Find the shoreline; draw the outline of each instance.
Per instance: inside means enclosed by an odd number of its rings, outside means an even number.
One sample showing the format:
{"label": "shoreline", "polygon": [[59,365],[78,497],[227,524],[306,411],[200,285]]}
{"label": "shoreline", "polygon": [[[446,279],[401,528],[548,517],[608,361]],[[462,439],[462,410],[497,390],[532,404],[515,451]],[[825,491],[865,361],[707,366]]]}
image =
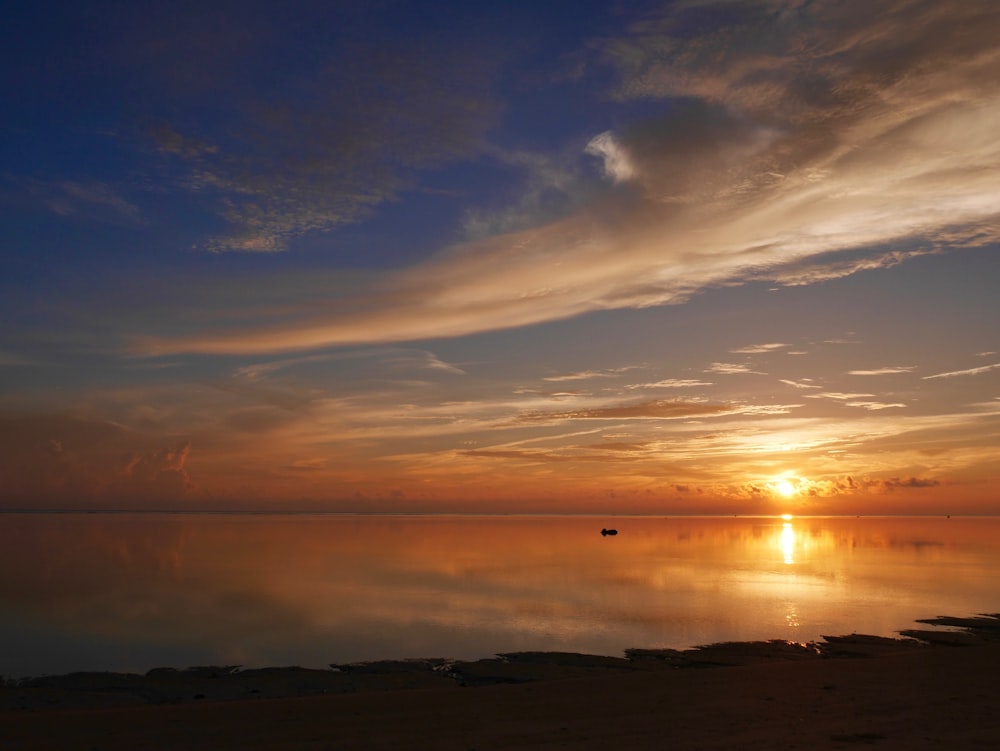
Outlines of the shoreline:
{"label": "shoreline", "polygon": [[240,670],[233,666],[151,670],[147,674],[78,673],[8,682],[0,691],[0,734],[5,749],[98,748],[107,750],[149,747],[154,727],[162,748],[244,748],[253,739],[254,748],[600,748],[606,747],[663,748],[666,736],[672,749],[796,747],[782,741],[800,737],[800,748],[844,748],[875,743],[881,749],[937,747],[930,740],[955,747],[958,732],[971,744],[998,742],[1000,719],[992,719],[997,698],[995,677],[1000,666],[1000,613],[966,618],[940,617],[918,621],[933,628],[900,630],[900,639],[851,633],[803,645],[784,641],[730,642],[680,650],[627,650],[624,658],[553,652],[519,652],[468,662],[433,659],[399,660],[338,665],[322,670],[289,667]]}

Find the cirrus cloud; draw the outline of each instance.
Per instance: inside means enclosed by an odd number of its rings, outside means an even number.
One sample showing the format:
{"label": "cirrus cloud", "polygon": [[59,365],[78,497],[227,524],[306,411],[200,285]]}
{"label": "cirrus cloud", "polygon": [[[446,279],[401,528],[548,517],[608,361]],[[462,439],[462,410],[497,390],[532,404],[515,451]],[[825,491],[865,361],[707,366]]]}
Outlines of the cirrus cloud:
{"label": "cirrus cloud", "polygon": [[[700,28],[686,14],[703,12],[681,4],[603,45],[605,59],[619,74],[618,98],[664,101],[662,116],[634,124],[591,144],[612,182],[606,195],[571,216],[529,228],[459,244],[410,269],[388,274],[356,294],[289,309],[288,316],[261,318],[233,328],[135,339],[131,345],[137,353],[258,353],[459,336],[564,319],[592,311],[683,303],[703,290],[755,280],[802,284],[894,265],[923,253],[975,244],[998,223],[1000,200],[1000,143],[994,131],[1000,116],[1000,11],[985,3],[901,1],[884,3],[818,2],[805,5],[748,4],[731,22],[701,35],[678,30]],[[297,231],[315,226],[282,199],[269,206],[253,198],[271,191],[231,177],[219,178],[249,195],[239,220],[263,237],[281,237],[289,228],[270,224],[291,221]],[[261,184],[290,198],[300,176],[272,181],[264,170]],[[323,157],[318,180],[340,173],[335,163]],[[326,125],[305,143],[325,143]],[[441,146],[432,157],[456,153]],[[851,260],[838,261],[833,256],[850,251]]]}

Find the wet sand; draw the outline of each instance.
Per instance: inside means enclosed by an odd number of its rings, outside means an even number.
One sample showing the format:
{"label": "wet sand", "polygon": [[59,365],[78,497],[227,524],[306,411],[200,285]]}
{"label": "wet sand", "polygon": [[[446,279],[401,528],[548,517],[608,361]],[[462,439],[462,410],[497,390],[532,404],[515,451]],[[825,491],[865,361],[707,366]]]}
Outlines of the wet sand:
{"label": "wet sand", "polygon": [[716,645],[694,650],[633,650],[624,658],[551,653],[521,653],[467,663],[416,660],[364,664],[323,671],[287,668],[248,672],[216,667],[184,671],[158,670],[144,676],[76,675],[7,686],[0,690],[0,749],[458,749],[853,749],[941,749],[1000,748],[999,619],[978,623],[934,623],[962,627],[962,632],[916,630],[901,633],[914,638],[895,640],[854,635],[805,646],[776,642]]}

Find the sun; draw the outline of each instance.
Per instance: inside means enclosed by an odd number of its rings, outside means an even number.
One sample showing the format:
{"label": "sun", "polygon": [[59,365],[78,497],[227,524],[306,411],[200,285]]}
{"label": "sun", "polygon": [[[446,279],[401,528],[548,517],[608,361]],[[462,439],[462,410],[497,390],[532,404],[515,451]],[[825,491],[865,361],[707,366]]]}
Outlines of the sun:
{"label": "sun", "polygon": [[796,494],[796,488],[789,480],[781,480],[775,484],[775,488],[780,495],[786,498],[791,497]]}

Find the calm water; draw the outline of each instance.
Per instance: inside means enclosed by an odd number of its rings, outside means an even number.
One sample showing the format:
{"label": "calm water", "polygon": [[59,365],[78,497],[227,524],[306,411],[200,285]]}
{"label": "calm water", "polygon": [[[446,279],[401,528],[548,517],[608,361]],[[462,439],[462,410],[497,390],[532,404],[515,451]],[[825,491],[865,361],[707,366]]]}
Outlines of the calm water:
{"label": "calm water", "polygon": [[[517,650],[558,650],[619,655],[628,647],[687,647],[716,641],[779,638],[803,641],[854,631],[890,635],[921,617],[1000,611],[1000,518],[802,518],[520,518],[213,515],[0,515],[0,675],[19,676],[86,670],[144,671],[154,666],[216,664],[325,666],[332,662],[409,657],[477,658]],[[601,537],[602,526],[618,527],[618,537]]]}

